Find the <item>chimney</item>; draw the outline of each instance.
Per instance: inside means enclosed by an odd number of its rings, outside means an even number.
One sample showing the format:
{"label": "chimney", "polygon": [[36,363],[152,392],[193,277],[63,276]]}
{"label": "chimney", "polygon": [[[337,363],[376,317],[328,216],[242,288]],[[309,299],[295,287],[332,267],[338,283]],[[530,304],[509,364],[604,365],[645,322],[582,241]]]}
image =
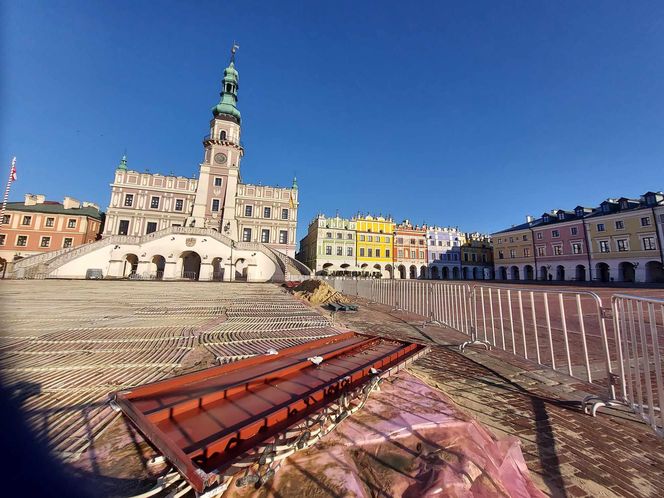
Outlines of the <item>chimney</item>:
{"label": "chimney", "polygon": [[41,204],[43,204],[45,200],[46,200],[45,195],[37,194],[31,194],[27,193],[26,195],[25,193],[25,199],[24,204],[27,206],[31,206]]}
{"label": "chimney", "polygon": [[96,204],[92,202],[87,201],[83,201],[82,206],[83,208],[87,207],[91,207],[96,210],[99,211],[99,206]]}
{"label": "chimney", "polygon": [[81,202],[73,198],[67,196],[64,198],[63,205],[64,209],[73,209],[80,208],[81,206]]}
{"label": "chimney", "polygon": [[534,220],[533,216],[529,215],[527,215],[526,218],[526,222],[528,223],[532,223]]}

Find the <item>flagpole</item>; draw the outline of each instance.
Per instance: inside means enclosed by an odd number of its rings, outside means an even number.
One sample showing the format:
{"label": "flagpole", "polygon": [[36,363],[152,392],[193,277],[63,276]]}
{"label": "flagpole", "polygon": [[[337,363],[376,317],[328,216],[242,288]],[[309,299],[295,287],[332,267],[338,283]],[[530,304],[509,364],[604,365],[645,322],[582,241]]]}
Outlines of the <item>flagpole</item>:
{"label": "flagpole", "polygon": [[4,194],[2,206],[0,214],[0,230],[3,223],[10,190],[12,182],[14,181],[16,172],[15,166],[16,162],[16,157],[13,157],[11,164],[9,176]]}

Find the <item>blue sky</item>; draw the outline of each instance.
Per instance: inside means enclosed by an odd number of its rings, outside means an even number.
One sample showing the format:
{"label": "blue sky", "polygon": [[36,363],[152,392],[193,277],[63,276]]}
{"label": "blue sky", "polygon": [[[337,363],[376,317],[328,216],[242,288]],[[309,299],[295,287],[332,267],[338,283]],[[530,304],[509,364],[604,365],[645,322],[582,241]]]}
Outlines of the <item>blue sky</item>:
{"label": "blue sky", "polygon": [[243,181],[288,185],[296,173],[301,193],[299,236],[317,212],[348,215],[361,211],[487,232],[499,230],[550,209],[597,204],[609,196],[636,196],[648,190],[664,190],[664,2],[585,1],[447,2],[337,1],[333,2],[197,1],[1,1],[0,160],[7,166],[12,155],[18,156],[19,181],[13,187],[11,199],[20,200],[25,192],[43,193],[55,201],[69,195],[107,207],[114,168],[126,148],[131,168],[192,176],[197,172],[212,106],[217,102],[222,73],[233,38],[239,42],[240,99],[246,152],[242,167]]}

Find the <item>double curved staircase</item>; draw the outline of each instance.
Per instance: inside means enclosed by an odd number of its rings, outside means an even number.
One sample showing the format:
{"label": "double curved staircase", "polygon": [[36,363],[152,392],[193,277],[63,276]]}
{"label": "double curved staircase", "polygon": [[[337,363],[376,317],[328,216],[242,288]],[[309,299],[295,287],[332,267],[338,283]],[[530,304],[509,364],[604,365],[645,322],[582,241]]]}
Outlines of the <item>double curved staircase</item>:
{"label": "double curved staircase", "polygon": [[63,249],[32,255],[8,264],[6,278],[29,279],[46,278],[52,272],[66,263],[76,258],[110,245],[131,244],[143,244],[152,240],[175,234],[196,235],[210,237],[230,247],[238,249],[260,251],[268,257],[282,273],[274,280],[287,280],[291,278],[300,279],[304,276],[311,275],[311,270],[300,262],[278,251],[259,243],[245,242],[237,242],[213,229],[207,228],[183,227],[168,227],[168,228],[140,236],[112,235],[97,241],[72,248]]}

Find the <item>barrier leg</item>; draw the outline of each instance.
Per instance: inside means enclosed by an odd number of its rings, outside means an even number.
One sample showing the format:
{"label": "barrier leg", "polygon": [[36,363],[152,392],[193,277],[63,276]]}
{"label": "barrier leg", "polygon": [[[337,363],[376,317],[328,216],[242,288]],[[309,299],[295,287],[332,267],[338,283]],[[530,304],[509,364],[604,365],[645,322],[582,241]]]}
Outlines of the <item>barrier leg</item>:
{"label": "barrier leg", "polygon": [[[487,350],[491,350],[491,345],[488,341],[479,339],[477,335],[477,324],[476,315],[477,313],[475,288],[469,291],[468,292],[468,300],[471,316],[469,317],[470,329],[470,340],[463,342],[459,347],[459,351],[463,353],[467,347],[474,346],[481,346]],[[484,310],[482,310],[483,314]]]}

